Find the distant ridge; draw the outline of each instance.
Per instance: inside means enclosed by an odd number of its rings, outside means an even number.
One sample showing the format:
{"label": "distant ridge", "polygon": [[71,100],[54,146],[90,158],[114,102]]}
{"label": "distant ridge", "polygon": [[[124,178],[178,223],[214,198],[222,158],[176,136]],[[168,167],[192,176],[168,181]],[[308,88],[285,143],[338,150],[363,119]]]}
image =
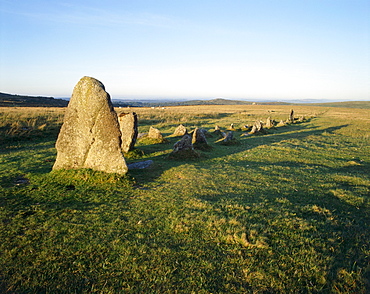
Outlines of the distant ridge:
{"label": "distant ridge", "polygon": [[[338,102],[308,103],[305,101],[299,102],[295,101],[290,102],[258,101],[255,102],[239,100],[235,100],[220,98],[208,100],[197,100],[177,101],[159,100],[155,101],[141,100],[140,99],[127,101],[128,100],[112,99],[112,103],[114,107],[155,107],[178,106],[207,105],[290,105],[332,107],[338,107],[370,109],[370,101],[352,101]],[[66,107],[68,104],[68,100],[61,99],[50,97],[32,96],[9,94],[0,92],[0,107]]]}
{"label": "distant ridge", "polygon": [[204,105],[252,105],[256,104],[263,105],[289,105],[292,103],[280,102],[252,102],[248,101],[232,100],[220,98],[208,100],[199,100],[177,101],[171,102],[165,101],[167,102],[161,101],[150,102],[130,101],[131,102],[125,101],[113,101],[113,105],[116,107],[124,107],[128,106],[135,107],[149,107],[172,106],[181,106]]}
{"label": "distant ridge", "polygon": [[122,104],[113,102],[114,106],[125,106],[140,107],[179,106],[204,105],[288,105],[311,106],[332,107],[355,108],[366,109],[370,109],[370,101],[356,101],[334,102],[315,103],[293,102],[284,102],[272,101],[266,102],[258,101],[254,102],[248,101],[232,100],[220,98],[208,100],[196,100],[168,102],[159,101],[153,102],[143,102],[137,101],[127,102],[127,101]]}
{"label": "distant ridge", "polygon": [[17,95],[4,93],[0,92],[0,106],[3,107],[65,107],[68,105],[68,101],[60,99],[56,99],[52,97],[32,96]]}
{"label": "distant ridge", "polygon": [[354,108],[365,109],[370,109],[370,101],[347,101],[343,102],[336,102],[316,103],[308,103],[310,104],[303,103],[299,105],[302,105],[313,106],[332,107]]}

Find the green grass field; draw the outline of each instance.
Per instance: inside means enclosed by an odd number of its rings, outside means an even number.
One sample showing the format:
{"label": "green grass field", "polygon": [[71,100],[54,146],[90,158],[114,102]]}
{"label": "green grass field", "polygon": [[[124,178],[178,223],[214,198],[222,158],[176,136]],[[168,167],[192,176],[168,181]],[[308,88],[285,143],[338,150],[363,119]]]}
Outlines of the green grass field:
{"label": "green grass field", "polygon": [[305,116],[305,121],[271,129],[264,136],[241,136],[242,131],[234,132],[239,144],[223,146],[215,136],[207,139],[213,150],[200,152],[200,159],[173,160],[167,157],[178,139],[170,135],[181,122],[191,131],[197,126],[212,130],[217,124],[225,131],[232,123],[238,128],[269,117],[276,120],[287,119],[292,106],[266,105],[226,105],[222,106],[187,106],[162,109],[139,108],[135,109],[117,109],[117,112],[135,111],[139,114],[139,132],[147,132],[150,126],[158,127],[167,139],[168,143],[154,144],[142,141],[135,146],[141,151],[126,156],[127,163],[151,159],[155,162],[146,170],[131,170],[125,177],[88,170],[51,171],[56,155],[54,146],[63,117],[64,108],[0,108],[0,293],[369,293],[370,289],[370,208],[370,109],[293,106],[296,117]]}

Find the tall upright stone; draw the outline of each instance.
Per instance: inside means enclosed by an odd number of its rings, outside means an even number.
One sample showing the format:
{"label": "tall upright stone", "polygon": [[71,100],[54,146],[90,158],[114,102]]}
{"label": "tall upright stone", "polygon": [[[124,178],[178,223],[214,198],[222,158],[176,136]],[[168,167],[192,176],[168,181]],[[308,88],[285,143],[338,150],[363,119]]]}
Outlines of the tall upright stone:
{"label": "tall upright stone", "polygon": [[267,129],[273,128],[275,125],[274,119],[273,121],[269,116],[266,121],[266,125],[265,125]]}
{"label": "tall upright stone", "polygon": [[196,128],[193,133],[192,138],[192,143],[195,149],[206,151],[211,149],[213,148],[209,145],[208,144],[206,137],[207,130],[200,128]]}
{"label": "tall upright stone", "polygon": [[57,155],[56,161],[53,167],[54,170],[63,169],[68,169],[89,168],[100,171],[111,173],[125,174],[128,169],[121,150],[121,134],[116,112],[114,110],[110,99],[110,95],[106,92],[103,84],[99,81],[90,77],[83,77],[76,85],[66,111],[64,121],[56,143]]}
{"label": "tall upright stone", "polygon": [[119,114],[118,118],[120,127],[121,135],[121,144],[122,150],[125,154],[126,153],[133,149],[137,139],[138,133],[138,122],[137,115],[134,111],[130,113],[123,113]]}
{"label": "tall upright stone", "polygon": [[289,116],[287,120],[288,123],[293,123],[294,121],[294,110],[292,109]]}
{"label": "tall upright stone", "polygon": [[194,144],[199,143],[204,144],[208,144],[207,141],[206,136],[205,134],[206,130],[200,128],[196,128],[193,133],[192,138],[192,143]]}

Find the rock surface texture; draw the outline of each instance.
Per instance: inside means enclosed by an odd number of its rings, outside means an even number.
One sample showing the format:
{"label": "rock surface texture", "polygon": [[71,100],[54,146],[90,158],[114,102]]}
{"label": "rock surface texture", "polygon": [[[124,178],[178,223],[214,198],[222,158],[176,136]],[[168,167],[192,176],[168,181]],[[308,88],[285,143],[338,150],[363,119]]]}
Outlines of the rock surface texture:
{"label": "rock surface texture", "polygon": [[121,150],[121,134],[116,112],[114,110],[110,99],[110,95],[106,92],[103,84],[99,81],[90,77],[83,77],[76,85],[66,111],[64,121],[56,143],[57,157],[53,169],[68,169],[89,168],[100,171],[111,173],[125,174],[128,169]]}

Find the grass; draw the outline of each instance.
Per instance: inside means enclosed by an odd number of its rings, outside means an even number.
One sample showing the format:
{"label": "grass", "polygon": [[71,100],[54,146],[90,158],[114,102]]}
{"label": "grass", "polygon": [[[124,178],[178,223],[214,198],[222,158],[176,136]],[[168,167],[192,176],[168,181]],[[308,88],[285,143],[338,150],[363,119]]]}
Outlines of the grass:
{"label": "grass", "polygon": [[[206,138],[213,150],[201,151],[198,159],[172,159],[168,157],[177,139],[171,135],[180,122],[192,131],[196,126],[211,129],[217,124],[225,131],[233,122],[236,128],[270,117],[278,121],[287,119],[291,106],[236,105],[232,106],[189,106],[161,109],[137,108],[140,132],[147,132],[150,126],[158,127],[168,142],[157,144],[143,141],[137,144],[135,154],[127,157],[128,163],[150,159],[155,162],[146,170],[132,170],[124,177],[90,170],[50,171],[56,157],[54,146],[63,110],[31,112],[1,108],[0,232],[0,292],[9,293],[368,293],[370,284],[369,246],[370,144],[368,111],[359,109],[294,106],[296,116],[306,116],[304,122],[268,130],[268,134],[261,136],[241,136],[242,130],[234,133],[239,145],[220,146],[218,137]],[[39,118],[27,134],[9,133],[9,117],[21,125],[32,118],[47,117],[47,126],[39,130]]]}

